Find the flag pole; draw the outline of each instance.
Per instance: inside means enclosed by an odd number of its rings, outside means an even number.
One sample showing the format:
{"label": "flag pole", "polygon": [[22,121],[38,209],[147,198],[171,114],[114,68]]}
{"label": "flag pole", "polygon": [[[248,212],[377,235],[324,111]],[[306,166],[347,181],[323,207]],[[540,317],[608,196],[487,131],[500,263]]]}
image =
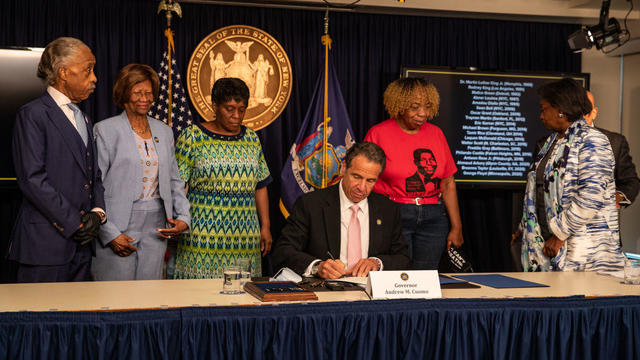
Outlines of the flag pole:
{"label": "flag pole", "polygon": [[327,6],[324,19],[324,34],[321,39],[321,41],[325,48],[324,75],[324,100],[323,123],[323,132],[322,155],[322,188],[327,187],[327,173],[328,161],[327,157],[328,127],[329,120],[328,113],[328,72],[329,50],[331,46],[331,39],[328,32],[329,22],[329,10]]}
{"label": "flag pole", "polygon": [[174,46],[173,41],[173,34],[169,26],[165,31],[165,36],[167,37],[168,45],[167,47],[168,51],[168,98],[167,100],[168,104],[168,108],[167,119],[169,127],[172,127],[172,116],[173,110],[172,112],[173,107],[172,100],[172,51]]}
{"label": "flag pole", "polygon": [[177,1],[173,0],[162,0],[159,4],[157,12],[160,13],[164,10],[167,21],[167,27],[165,30],[164,34],[167,39],[168,62],[167,67],[168,65],[168,97],[167,122],[170,127],[172,127],[172,116],[173,110],[172,97],[172,52],[175,48],[174,44],[173,33],[171,30],[171,23],[172,13],[175,12],[180,18],[182,15],[181,8]]}

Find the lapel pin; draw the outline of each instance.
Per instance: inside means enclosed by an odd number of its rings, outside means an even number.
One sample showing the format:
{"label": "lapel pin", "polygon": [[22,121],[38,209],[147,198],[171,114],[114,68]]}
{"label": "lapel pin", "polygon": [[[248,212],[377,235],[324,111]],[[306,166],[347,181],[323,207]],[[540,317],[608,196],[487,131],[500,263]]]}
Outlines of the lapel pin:
{"label": "lapel pin", "polygon": [[379,219],[377,219],[376,222],[377,225],[381,225],[382,223],[383,222]]}
{"label": "lapel pin", "polygon": [[157,136],[155,138],[154,136],[154,141],[157,143],[159,143],[159,140]]}

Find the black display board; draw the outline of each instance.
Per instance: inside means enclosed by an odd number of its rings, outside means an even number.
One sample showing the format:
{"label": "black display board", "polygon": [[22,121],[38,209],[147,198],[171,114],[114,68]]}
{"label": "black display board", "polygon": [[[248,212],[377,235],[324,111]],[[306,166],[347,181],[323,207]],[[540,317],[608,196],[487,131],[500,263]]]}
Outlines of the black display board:
{"label": "black display board", "polygon": [[589,83],[589,73],[572,74],[528,72],[498,72],[448,69],[418,66],[407,66],[402,69],[402,77],[422,77],[432,82],[440,93],[440,103],[439,114],[431,121],[443,130],[458,168],[455,178],[457,183],[463,187],[471,187],[475,186],[512,188],[524,186],[527,168],[534,158],[535,144],[540,138],[548,136],[551,132],[543,126],[539,116],[540,112],[539,97],[536,90],[545,83],[568,77],[574,78],[588,89]]}

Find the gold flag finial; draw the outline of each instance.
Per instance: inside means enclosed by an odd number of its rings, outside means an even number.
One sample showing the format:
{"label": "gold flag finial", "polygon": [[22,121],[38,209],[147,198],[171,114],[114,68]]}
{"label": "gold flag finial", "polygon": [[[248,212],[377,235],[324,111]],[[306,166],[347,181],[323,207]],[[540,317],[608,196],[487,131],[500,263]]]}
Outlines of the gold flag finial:
{"label": "gold flag finial", "polygon": [[329,50],[331,47],[331,39],[329,35],[329,9],[327,6],[324,18],[324,33],[322,37],[321,36],[321,41],[322,45],[328,46]]}
{"label": "gold flag finial", "polygon": [[181,8],[177,1],[173,0],[161,0],[157,12],[159,14],[163,11],[165,11],[167,22],[167,28],[164,33],[164,34],[167,39],[167,56],[168,92],[168,103],[167,124],[172,127],[173,108],[172,89],[172,68],[174,61],[172,58],[172,54],[175,48],[173,36],[173,32],[171,30],[171,23],[172,13],[175,12],[180,17],[182,17],[182,13]]}
{"label": "gold flag finial", "polygon": [[167,26],[170,27],[171,25],[172,13],[174,12],[180,17],[182,17],[182,11],[180,6],[178,2],[174,0],[161,0],[159,4],[157,12],[158,14],[164,11],[167,19]]}

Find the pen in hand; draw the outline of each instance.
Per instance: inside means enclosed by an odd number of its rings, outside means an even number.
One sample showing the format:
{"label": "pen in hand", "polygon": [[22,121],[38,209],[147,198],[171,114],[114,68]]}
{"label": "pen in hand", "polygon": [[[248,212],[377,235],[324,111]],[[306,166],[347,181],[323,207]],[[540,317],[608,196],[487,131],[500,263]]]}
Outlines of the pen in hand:
{"label": "pen in hand", "polygon": [[[335,259],[333,255],[332,255],[330,251],[327,251],[327,254],[330,258],[332,260],[336,263],[338,263],[342,265],[344,269],[345,265],[340,261]],[[343,272],[341,276],[339,278],[345,277],[345,275],[344,271],[345,270],[341,270]]]}

